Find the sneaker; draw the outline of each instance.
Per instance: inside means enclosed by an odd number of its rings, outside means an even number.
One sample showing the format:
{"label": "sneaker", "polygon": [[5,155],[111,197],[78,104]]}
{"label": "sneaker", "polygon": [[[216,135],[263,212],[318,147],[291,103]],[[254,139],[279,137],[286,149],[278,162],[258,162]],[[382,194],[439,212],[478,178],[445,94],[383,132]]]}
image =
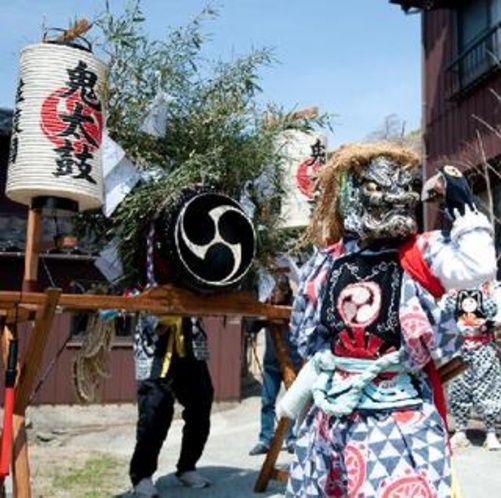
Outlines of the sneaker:
{"label": "sneaker", "polygon": [[258,442],[249,452],[249,455],[254,456],[268,453],[269,449],[268,445],[262,442]]}
{"label": "sneaker", "polygon": [[467,447],[471,445],[471,443],[464,432],[457,432],[451,437],[450,441],[451,447],[453,450]]}
{"label": "sneaker", "polygon": [[211,481],[201,475],[196,471],[187,471],[176,475],[177,478],[184,486],[192,488],[203,488],[207,487],[211,485]]}
{"label": "sneaker", "polygon": [[486,437],[485,446],[489,451],[494,451],[501,450],[501,444],[497,437],[495,433],[491,432],[489,432]]}
{"label": "sneaker", "polygon": [[151,478],[143,478],[138,484],[134,486],[134,497],[139,498],[160,498],[160,496],[155,486],[154,486]]}

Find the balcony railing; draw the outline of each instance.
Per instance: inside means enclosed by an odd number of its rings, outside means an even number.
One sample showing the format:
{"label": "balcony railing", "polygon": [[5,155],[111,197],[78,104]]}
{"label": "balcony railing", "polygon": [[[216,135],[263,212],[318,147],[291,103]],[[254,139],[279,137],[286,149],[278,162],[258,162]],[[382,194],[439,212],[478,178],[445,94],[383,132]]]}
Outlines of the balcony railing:
{"label": "balcony railing", "polygon": [[450,98],[455,98],[459,97],[473,88],[494,72],[501,70],[501,22],[492,27],[481,36],[472,44],[460,53],[458,57],[446,68],[449,81],[449,86]]}

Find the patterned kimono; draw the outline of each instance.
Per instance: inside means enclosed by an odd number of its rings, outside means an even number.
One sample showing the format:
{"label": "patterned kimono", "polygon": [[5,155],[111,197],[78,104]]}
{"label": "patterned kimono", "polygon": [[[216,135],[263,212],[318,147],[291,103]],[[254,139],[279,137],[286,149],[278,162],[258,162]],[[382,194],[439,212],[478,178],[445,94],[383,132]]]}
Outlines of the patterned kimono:
{"label": "patterned kimono", "polygon": [[473,220],[458,222],[451,234],[431,232],[418,236],[414,245],[414,267],[426,275],[421,279],[403,263],[399,247],[374,247],[362,250],[354,239],[344,240],[315,255],[305,267],[291,317],[291,335],[316,376],[310,381],[313,401],[300,429],[286,493],[287,497],[451,497],[451,476],[447,429],[435,405],[429,379],[423,369],[428,362],[443,361],[455,354],[461,345],[453,315],[438,307],[428,288],[439,285],[447,289],[460,281],[479,282],[496,271],[490,228],[483,216],[475,216]]}
{"label": "patterned kimono", "polygon": [[[501,365],[495,341],[495,327],[500,325],[501,311],[501,298],[499,284],[490,283],[479,288],[450,293],[445,300],[444,306],[452,310],[457,320],[459,330],[464,340],[461,355],[470,367],[463,373],[451,381],[448,386],[448,399],[450,412],[454,416],[456,429],[463,432],[467,429],[472,407],[483,418],[487,431],[495,431],[495,424],[501,413]],[[468,301],[473,302],[474,311],[470,312],[467,304],[462,304]]]}

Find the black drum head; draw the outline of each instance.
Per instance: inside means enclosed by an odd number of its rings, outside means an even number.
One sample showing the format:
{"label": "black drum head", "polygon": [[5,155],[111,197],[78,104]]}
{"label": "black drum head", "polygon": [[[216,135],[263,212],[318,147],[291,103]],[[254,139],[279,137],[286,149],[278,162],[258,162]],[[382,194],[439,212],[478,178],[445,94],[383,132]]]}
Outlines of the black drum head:
{"label": "black drum head", "polygon": [[256,248],[256,239],[253,224],[237,201],[225,195],[211,192],[198,192],[189,196],[184,196],[183,200],[175,211],[163,213],[159,220],[163,227],[157,235],[163,234],[164,239],[158,245],[160,252],[156,258],[169,258],[166,263],[179,285],[187,286],[199,291],[220,291],[235,287],[242,279],[251,267]]}

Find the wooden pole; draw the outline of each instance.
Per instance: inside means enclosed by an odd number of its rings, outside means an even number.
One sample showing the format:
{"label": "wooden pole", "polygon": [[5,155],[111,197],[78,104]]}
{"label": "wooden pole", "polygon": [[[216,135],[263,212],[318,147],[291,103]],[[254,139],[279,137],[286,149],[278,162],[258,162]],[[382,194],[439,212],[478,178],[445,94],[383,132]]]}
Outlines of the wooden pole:
{"label": "wooden pole", "polygon": [[47,289],[45,304],[37,310],[34,327],[30,336],[23,363],[19,371],[13,423],[14,446],[13,451],[13,473],[14,497],[31,498],[30,473],[25,418],[25,413],[36,377],[40,369],[57,304],[61,293],[61,289]]}
{"label": "wooden pole", "polygon": [[38,209],[30,209],[28,215],[26,235],[25,256],[25,264],[24,277],[22,286],[23,292],[35,292],[37,289],[39,254],[39,249],[41,233],[41,211]]}
{"label": "wooden pole", "polygon": [[[18,393],[27,389],[20,377],[20,373],[27,364],[22,365],[17,359],[17,370],[18,374],[16,382],[16,398],[14,410],[12,432],[12,466],[14,497],[31,498],[30,474],[25,421],[25,406],[21,411],[17,407],[19,402]],[[26,234],[24,275],[22,285],[22,292],[32,292],[37,290],[39,254],[39,250],[41,234],[41,209],[29,209],[28,214]],[[2,341],[2,347],[4,358],[7,350],[8,334],[4,332],[4,337]],[[39,372],[37,368],[35,375]]]}
{"label": "wooden pole", "polygon": [[[25,422],[25,410],[19,412],[15,406],[14,410],[12,432],[12,439],[13,443],[11,452],[14,496],[30,498],[31,494],[29,461],[27,449],[27,438]],[[37,209],[29,209],[28,214],[26,233],[24,277],[23,276],[22,289],[23,292],[32,292],[37,290],[39,254],[39,249],[41,233],[41,211]],[[19,378],[19,374],[21,370],[21,365],[19,360],[17,360],[17,370],[18,374],[15,388],[16,392],[16,405],[18,392],[22,387],[22,382]],[[8,345],[8,341],[11,337],[11,333],[7,334],[7,327],[2,342],[3,356],[5,357]]]}
{"label": "wooden pole", "polygon": [[[288,473],[275,468],[276,462],[283,442],[292,421],[287,418],[283,417],[279,421],[272,440],[269,449],[254,487],[256,493],[265,492],[270,479],[272,479],[284,482],[288,479]],[[280,366],[285,387],[288,389],[297,377],[288,351],[284,343],[283,338],[284,334],[288,332],[288,324],[283,323],[270,323],[270,330],[273,341]]]}
{"label": "wooden pole", "polygon": [[83,18],[74,23],[70,28],[66,30],[58,37],[56,41],[63,43],[68,43],[87,32],[93,26],[87,19]]}
{"label": "wooden pole", "polygon": [[[20,414],[14,410],[12,422],[12,446],[9,457],[12,467],[15,496],[31,498],[29,464],[26,443],[27,439],[26,434],[24,409]],[[38,275],[38,259],[41,230],[41,211],[30,208],[28,215],[26,232],[25,261],[24,275],[22,285],[22,292],[31,292],[36,291]],[[1,346],[4,363],[4,367],[7,368],[7,353],[11,340],[18,340],[13,330],[17,330],[17,323],[14,323],[14,327],[4,326]],[[19,317],[16,308],[11,315],[6,317],[6,323],[17,322]],[[16,357],[17,376],[15,389],[16,394],[21,385],[19,381],[20,363]],[[16,474],[20,476],[18,480]]]}

